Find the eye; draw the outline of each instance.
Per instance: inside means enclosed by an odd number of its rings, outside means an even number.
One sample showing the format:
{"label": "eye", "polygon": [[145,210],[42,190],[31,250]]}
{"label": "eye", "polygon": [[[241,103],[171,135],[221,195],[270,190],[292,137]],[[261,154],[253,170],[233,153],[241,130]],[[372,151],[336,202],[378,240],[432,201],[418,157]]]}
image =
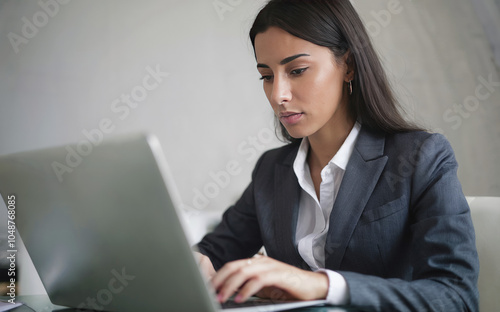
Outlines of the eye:
{"label": "eye", "polygon": [[305,68],[301,68],[293,70],[291,72],[292,75],[299,75],[306,71],[309,68],[307,67]]}
{"label": "eye", "polygon": [[271,75],[264,75],[260,78],[259,78],[260,80],[269,81],[274,77]]}

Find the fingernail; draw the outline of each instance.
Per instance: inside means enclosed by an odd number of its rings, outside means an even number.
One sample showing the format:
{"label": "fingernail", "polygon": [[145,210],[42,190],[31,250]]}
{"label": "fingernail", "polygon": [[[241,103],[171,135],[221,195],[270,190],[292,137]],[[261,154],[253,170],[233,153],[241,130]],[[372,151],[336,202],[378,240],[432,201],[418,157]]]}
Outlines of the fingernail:
{"label": "fingernail", "polygon": [[218,294],[217,296],[217,300],[220,302],[222,302],[222,298],[223,298],[222,294]]}
{"label": "fingernail", "polygon": [[243,296],[239,294],[240,295],[237,295],[234,299],[235,302],[240,303],[242,301],[243,297]]}

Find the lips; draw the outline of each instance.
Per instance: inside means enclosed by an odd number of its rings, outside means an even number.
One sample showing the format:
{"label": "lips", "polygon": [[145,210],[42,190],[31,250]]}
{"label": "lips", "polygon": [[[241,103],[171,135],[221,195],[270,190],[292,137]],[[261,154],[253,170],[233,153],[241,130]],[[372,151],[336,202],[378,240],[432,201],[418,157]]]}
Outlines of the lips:
{"label": "lips", "polygon": [[281,112],[279,115],[280,120],[285,123],[289,125],[291,125],[295,124],[300,121],[304,114],[299,112],[291,112],[285,111],[287,112]]}

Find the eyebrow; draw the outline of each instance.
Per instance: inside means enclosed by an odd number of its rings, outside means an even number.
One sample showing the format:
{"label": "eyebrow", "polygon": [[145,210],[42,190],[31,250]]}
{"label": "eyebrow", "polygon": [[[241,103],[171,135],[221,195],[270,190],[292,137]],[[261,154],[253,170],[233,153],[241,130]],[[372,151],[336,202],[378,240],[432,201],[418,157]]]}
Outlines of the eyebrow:
{"label": "eyebrow", "polygon": [[[285,58],[279,62],[280,65],[284,65],[300,57],[305,56],[310,56],[309,54],[301,53],[303,54],[298,54],[291,56]],[[269,66],[265,64],[259,63],[257,64],[257,68],[269,68]]]}

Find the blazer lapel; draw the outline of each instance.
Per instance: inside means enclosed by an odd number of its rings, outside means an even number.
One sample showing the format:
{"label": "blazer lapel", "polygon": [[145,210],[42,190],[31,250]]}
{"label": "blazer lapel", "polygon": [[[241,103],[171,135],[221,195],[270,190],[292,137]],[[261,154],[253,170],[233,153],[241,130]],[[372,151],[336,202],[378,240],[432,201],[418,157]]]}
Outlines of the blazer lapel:
{"label": "blazer lapel", "polygon": [[333,207],[330,216],[329,228],[325,248],[325,264],[326,268],[334,270],[339,269],[343,257],[348,243],[367,202],[387,162],[387,156],[383,156],[385,137],[371,132],[363,126],[360,132],[354,149],[349,161]]}
{"label": "blazer lapel", "polygon": [[274,202],[274,236],[276,240],[276,249],[280,250],[280,254],[283,258],[281,260],[304,269],[310,269],[300,255],[296,247],[295,239],[298,216],[301,189],[293,170],[293,162],[297,153],[297,149],[294,149],[282,163],[275,166],[275,183],[274,187],[276,196]]}

